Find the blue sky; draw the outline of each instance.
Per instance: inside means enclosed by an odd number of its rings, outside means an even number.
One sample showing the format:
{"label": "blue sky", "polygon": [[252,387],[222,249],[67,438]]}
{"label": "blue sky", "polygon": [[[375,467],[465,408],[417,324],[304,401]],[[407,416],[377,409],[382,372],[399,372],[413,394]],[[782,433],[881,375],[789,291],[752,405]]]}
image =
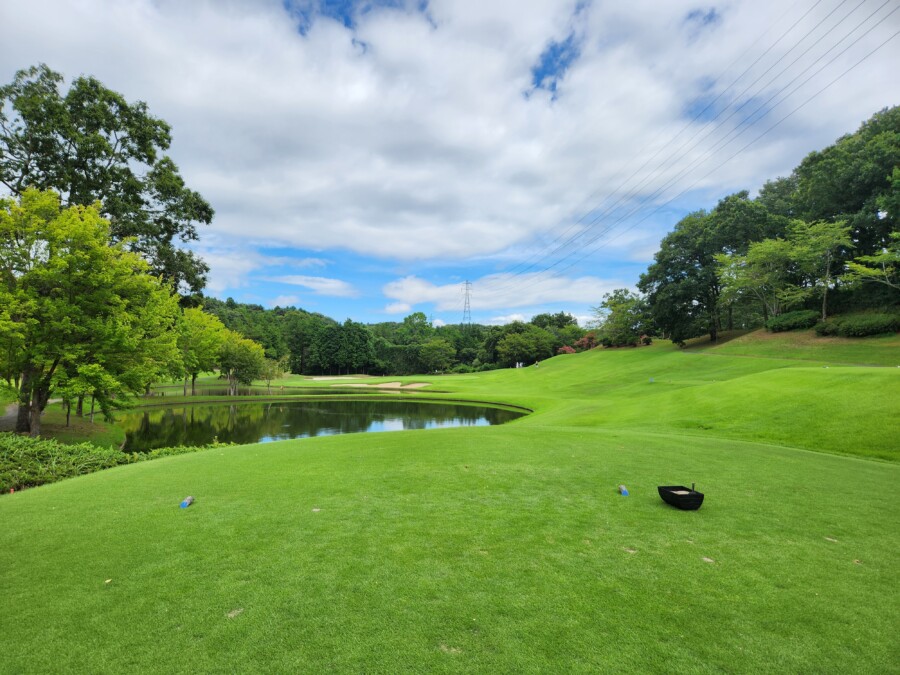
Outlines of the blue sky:
{"label": "blue sky", "polygon": [[[568,311],[585,321],[607,291],[634,285],[666,232],[688,211],[711,207],[723,196],[789,172],[807,153],[831,143],[882,107],[899,103],[895,64],[900,61],[900,39],[889,40],[900,22],[893,3],[801,0],[788,6],[776,1],[730,0],[708,4],[689,1],[377,0],[85,0],[75,3],[34,0],[2,7],[5,47],[0,56],[0,80],[7,83],[19,69],[42,61],[69,77],[91,74],[132,100],[139,99],[174,127],[171,154],[188,183],[213,203],[217,217],[194,248],[211,266],[208,294],[271,307],[288,305],[365,322],[396,320],[415,310],[447,324],[462,320],[464,281],[470,281],[472,320],[497,324],[545,311]],[[834,79],[872,52],[848,77]]]}

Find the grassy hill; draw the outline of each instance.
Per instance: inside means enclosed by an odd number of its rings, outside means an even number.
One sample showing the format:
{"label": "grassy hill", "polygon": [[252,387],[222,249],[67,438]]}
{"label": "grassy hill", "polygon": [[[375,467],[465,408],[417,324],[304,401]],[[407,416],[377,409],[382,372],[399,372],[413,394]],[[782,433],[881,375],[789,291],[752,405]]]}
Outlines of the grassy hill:
{"label": "grassy hill", "polygon": [[[900,369],[842,364],[889,363],[900,341],[895,337],[809,351],[800,334],[777,348],[760,337],[683,350],[667,345],[556,357],[532,368],[404,381],[432,382],[414,395],[502,402],[529,407],[535,413],[505,426],[330,437],[219,449],[128,466],[0,498],[0,650],[8,672],[348,671],[655,672],[688,671],[892,672],[900,657],[897,552],[900,536],[896,487],[900,478]],[[682,513],[661,503],[656,485],[694,482],[708,495],[701,511]],[[189,510],[176,507],[187,493],[198,499]],[[288,386],[323,386],[299,379]],[[632,495],[616,494],[621,482]]]}

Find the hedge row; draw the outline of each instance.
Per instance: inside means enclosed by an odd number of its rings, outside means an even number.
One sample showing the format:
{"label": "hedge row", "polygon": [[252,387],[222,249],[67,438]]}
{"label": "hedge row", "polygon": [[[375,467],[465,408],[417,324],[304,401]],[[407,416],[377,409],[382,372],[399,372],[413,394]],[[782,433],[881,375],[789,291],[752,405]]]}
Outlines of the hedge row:
{"label": "hedge row", "polygon": [[820,336],[862,337],[897,332],[900,328],[900,315],[884,313],[869,313],[834,317],[818,324],[815,329],[816,333]]}
{"label": "hedge row", "polygon": [[119,465],[139,462],[166,456],[185,454],[212,447],[219,447],[224,444],[215,443],[210,445],[194,447],[181,446],[159,449],[143,453],[128,453],[112,448],[105,448],[86,443],[67,445],[54,440],[37,439],[10,433],[0,433],[0,492],[4,493],[54,482],[68,478],[93,472]]}
{"label": "hedge row", "polygon": [[805,329],[813,327],[819,319],[819,312],[812,310],[800,310],[782,314],[771,318],[767,321],[766,326],[771,332],[780,332],[799,329]]}

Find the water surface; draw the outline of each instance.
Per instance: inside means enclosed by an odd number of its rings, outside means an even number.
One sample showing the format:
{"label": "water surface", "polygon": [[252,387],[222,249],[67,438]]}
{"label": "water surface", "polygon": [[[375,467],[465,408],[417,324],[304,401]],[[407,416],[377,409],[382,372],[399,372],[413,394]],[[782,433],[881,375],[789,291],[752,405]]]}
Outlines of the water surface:
{"label": "water surface", "polygon": [[119,423],[126,431],[125,451],[145,451],[160,447],[204,445],[215,440],[242,444],[348,433],[375,432],[502,424],[522,416],[521,412],[483,406],[413,401],[292,401],[186,405],[153,408],[121,414]]}

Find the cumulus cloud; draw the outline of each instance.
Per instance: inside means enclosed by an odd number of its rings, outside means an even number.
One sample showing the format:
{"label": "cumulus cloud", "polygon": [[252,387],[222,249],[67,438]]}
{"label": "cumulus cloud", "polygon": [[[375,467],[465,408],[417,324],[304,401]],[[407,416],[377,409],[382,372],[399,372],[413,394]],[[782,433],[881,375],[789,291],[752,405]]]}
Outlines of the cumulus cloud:
{"label": "cumulus cloud", "polygon": [[290,307],[298,305],[300,302],[300,297],[296,295],[280,295],[270,300],[268,304],[269,308],[280,307]]}
{"label": "cumulus cloud", "polygon": [[406,314],[410,312],[412,308],[410,304],[402,302],[389,303],[385,308],[385,312],[389,314]]}
{"label": "cumulus cloud", "polygon": [[501,316],[495,316],[490,319],[488,323],[491,325],[505,325],[514,322],[525,322],[528,318],[525,314],[519,313],[514,313]]}
{"label": "cumulus cloud", "polygon": [[[589,276],[569,278],[537,273],[518,275],[500,273],[486,276],[471,283],[470,304],[482,310],[539,306],[548,303],[561,302],[598,304],[604,294],[616,288],[629,287],[628,283],[618,280],[610,280]],[[405,312],[417,304],[432,303],[438,311],[463,310],[465,290],[463,284],[435,284],[415,276],[408,276],[388,283],[382,289],[384,296],[402,304]]]}
{"label": "cumulus cloud", "polygon": [[216,295],[246,287],[250,282],[250,275],[257,270],[265,268],[271,261],[271,259],[254,251],[249,251],[226,247],[205,247],[198,247],[198,252],[210,268],[207,285],[207,290]]}
{"label": "cumulus cloud", "polygon": [[310,290],[317,295],[337,297],[355,297],[358,293],[357,289],[352,285],[342,280],[331,278],[300,275],[284,275],[286,276],[273,277],[273,281],[280,283],[304,287]]}
{"label": "cumulus cloud", "polygon": [[[534,252],[533,272],[560,260],[585,259],[596,251],[620,251],[623,260],[644,260],[671,222],[661,222],[666,203],[684,193],[709,201],[739,189],[756,189],[766,179],[790,171],[808,151],[830,143],[882,107],[895,103],[899,40],[888,43],[848,77],[826,85],[891,35],[898,15],[886,19],[890,6],[864,21],[870,7],[807,8],[771,0],[742,0],[700,9],[692,0],[611,2],[512,0],[443,0],[373,3],[347,17],[321,15],[319,2],[267,0],[82,0],[76,3],[34,0],[5,5],[0,80],[9,81],[16,70],[42,61],[69,77],[89,73],[173,124],[172,154],[190,186],[210,200],[218,215],[206,234],[243,245],[241,252],[201,251],[211,266],[210,290],[239,287],[263,264],[254,249],[283,246],[313,253],[305,264],[315,266],[342,251],[403,263],[481,259],[516,265],[523,251]],[[428,287],[410,280],[388,286],[394,310],[429,295],[445,305],[459,302],[459,294],[444,282]],[[583,278],[540,285],[560,300],[593,283],[608,288],[610,281]],[[296,283],[320,294],[349,295],[348,284],[301,275]],[[496,302],[519,302],[520,293],[498,291]],[[796,21],[796,27],[776,44],[777,37]]]}

